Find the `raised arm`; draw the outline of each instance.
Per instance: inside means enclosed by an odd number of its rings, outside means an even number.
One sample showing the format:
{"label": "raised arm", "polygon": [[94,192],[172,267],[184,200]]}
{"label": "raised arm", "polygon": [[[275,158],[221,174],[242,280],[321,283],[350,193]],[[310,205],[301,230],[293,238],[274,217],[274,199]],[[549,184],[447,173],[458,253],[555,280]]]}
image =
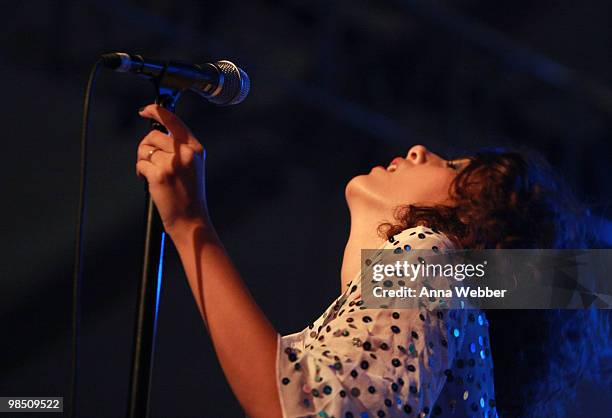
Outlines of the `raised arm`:
{"label": "raised arm", "polygon": [[166,231],[174,242],[179,254],[192,292],[210,335],[224,373],[241,405],[251,418],[282,417],[275,377],[275,368],[277,341],[277,332],[257,305],[230,259],[213,227],[207,210],[204,175],[205,152],[202,146],[177,116],[155,105],[149,105],[140,112],[141,116],[154,119],[163,124],[169,131],[169,136],[157,131],[150,132],[141,142],[138,149],[137,173],[146,177],[150,192],[162,219]]}

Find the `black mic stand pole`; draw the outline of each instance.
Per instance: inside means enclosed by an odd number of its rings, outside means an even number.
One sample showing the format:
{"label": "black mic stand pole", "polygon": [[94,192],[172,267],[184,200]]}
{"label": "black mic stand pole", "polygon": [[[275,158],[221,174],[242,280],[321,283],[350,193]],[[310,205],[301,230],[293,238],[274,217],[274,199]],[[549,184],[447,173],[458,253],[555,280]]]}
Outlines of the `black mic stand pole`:
{"label": "black mic stand pole", "polygon": [[[149,414],[151,381],[152,377],[160,293],[162,283],[163,263],[165,236],[161,219],[148,190],[148,183],[145,183],[146,216],[144,249],[140,283],[138,293],[135,330],[134,334],[132,364],[129,390],[128,411],[127,418],[147,418]],[[164,75],[157,82],[157,92],[156,104],[174,113],[176,104],[183,90],[164,86]],[[150,127],[168,134],[164,126],[153,120]],[[173,80],[168,80],[171,85]]]}

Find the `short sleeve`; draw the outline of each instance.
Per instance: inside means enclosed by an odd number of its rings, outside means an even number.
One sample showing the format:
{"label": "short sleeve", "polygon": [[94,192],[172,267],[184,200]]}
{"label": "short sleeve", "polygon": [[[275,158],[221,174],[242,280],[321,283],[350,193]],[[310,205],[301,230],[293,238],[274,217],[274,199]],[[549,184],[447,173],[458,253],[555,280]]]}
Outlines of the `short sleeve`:
{"label": "short sleeve", "polygon": [[[375,309],[364,306],[358,281],[354,280],[344,294],[333,303],[320,318],[301,332],[278,338],[277,363],[277,382],[284,418],[307,417],[349,418],[354,417],[398,417],[427,415],[431,412],[449,373],[454,354],[460,347],[465,323],[462,313],[452,310],[430,309]],[[403,232],[387,245],[409,245],[417,250],[429,247],[449,248],[452,244],[444,236],[424,227],[416,227]]]}

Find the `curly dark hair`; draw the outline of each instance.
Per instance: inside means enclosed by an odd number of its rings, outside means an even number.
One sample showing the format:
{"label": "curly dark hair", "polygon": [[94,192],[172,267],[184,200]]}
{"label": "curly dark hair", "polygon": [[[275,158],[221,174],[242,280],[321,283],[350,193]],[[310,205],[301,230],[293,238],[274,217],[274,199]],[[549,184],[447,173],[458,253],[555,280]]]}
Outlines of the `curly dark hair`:
{"label": "curly dark hair", "polygon": [[[587,220],[589,213],[578,201],[568,187],[553,171],[548,163],[534,152],[500,149],[485,149],[470,157],[467,166],[461,170],[451,184],[449,192],[453,204],[432,206],[413,204],[400,207],[395,212],[396,223],[384,223],[379,226],[379,233],[387,238],[407,228],[419,225],[434,227],[448,236],[458,248],[474,249],[531,248],[571,249],[588,248],[592,242]],[[596,377],[601,367],[599,363],[604,352],[609,352],[609,312],[590,309],[578,310],[488,310],[495,369],[496,400],[500,416],[512,418],[559,418],[565,416],[564,403],[574,398],[577,383],[587,377]]]}

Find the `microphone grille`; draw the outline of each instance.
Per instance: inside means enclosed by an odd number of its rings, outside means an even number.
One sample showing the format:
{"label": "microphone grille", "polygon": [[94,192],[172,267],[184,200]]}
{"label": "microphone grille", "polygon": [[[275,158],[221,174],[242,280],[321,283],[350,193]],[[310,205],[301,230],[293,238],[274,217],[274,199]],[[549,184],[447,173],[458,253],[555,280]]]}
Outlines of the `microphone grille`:
{"label": "microphone grille", "polygon": [[225,106],[237,104],[243,101],[249,93],[250,85],[250,81],[246,73],[241,69],[231,62],[226,60],[215,62],[215,64],[223,75],[223,84],[221,90],[218,95],[209,98],[209,101],[220,106]]}

